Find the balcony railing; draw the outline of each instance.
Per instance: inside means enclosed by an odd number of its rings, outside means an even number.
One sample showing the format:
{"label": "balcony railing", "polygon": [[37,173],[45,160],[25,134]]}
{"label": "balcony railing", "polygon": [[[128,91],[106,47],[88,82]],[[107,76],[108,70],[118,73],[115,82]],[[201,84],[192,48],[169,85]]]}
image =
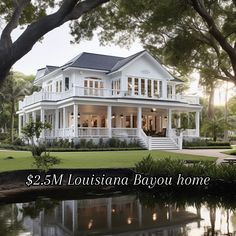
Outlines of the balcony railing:
{"label": "balcony railing", "polygon": [[103,88],[91,88],[81,87],[75,86],[70,90],[62,92],[51,92],[43,91],[35,92],[31,95],[29,96],[25,96],[24,100],[19,102],[19,110],[23,109],[25,107],[41,101],[56,101],[61,100],[75,96],[90,97],[127,97],[142,98],[146,98],[162,100],[169,100],[185,102],[189,104],[199,104],[199,97],[197,96],[186,96],[178,94],[177,94],[173,96],[169,96],[166,98],[149,97],[146,95],[131,95],[126,91],[115,90]]}

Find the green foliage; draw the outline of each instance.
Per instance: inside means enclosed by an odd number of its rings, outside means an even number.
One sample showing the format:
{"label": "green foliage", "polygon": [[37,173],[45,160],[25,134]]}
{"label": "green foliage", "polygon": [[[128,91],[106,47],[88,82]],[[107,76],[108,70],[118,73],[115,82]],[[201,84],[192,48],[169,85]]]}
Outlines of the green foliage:
{"label": "green foliage", "polygon": [[229,114],[234,115],[236,115],[236,96],[232,96],[234,97],[230,98],[228,102]]}
{"label": "green foliage", "polygon": [[25,145],[24,141],[20,138],[18,138],[14,140],[12,144],[16,146],[24,146]]}
{"label": "green foliage", "polygon": [[[197,12],[191,7],[191,1],[174,0],[160,0],[156,1],[144,0],[128,0],[130,1],[121,0],[117,1],[113,0],[106,5],[84,15],[80,21],[76,21],[71,24],[71,31],[76,43],[84,38],[91,39],[94,32],[99,32],[100,41],[104,44],[112,42],[125,46],[129,45],[138,37],[146,50],[147,49],[166,64],[177,69],[180,75],[188,74],[196,70],[200,72],[204,81],[217,80],[226,77],[223,70],[232,66],[228,56],[212,36],[209,32],[208,26]],[[214,3],[204,5],[211,14],[216,24],[220,29],[223,35],[229,34],[227,41],[233,44],[236,38],[235,29],[235,14],[232,9],[235,7],[233,1],[228,0],[223,3],[219,1],[214,1]]]}
{"label": "green foliage", "polygon": [[194,162],[190,164],[186,164],[186,161],[180,160],[174,160],[170,158],[155,160],[149,156],[145,158],[136,164],[135,170],[138,172],[153,176],[171,176],[174,178],[179,174],[186,177],[189,176],[195,176],[210,177],[211,181],[216,180],[222,180],[230,182],[236,181],[236,165],[220,164],[217,165],[215,162],[204,161]]}
{"label": "green foliage", "polygon": [[34,156],[34,160],[33,165],[34,166],[39,170],[45,172],[46,172],[52,167],[55,165],[60,164],[61,162],[61,160],[59,158],[52,156],[51,157],[49,152],[46,152],[42,155],[38,156]]}
{"label": "green foliage", "polygon": [[32,142],[32,145],[34,145],[34,138],[36,138],[38,140],[42,131],[46,129],[51,129],[51,124],[49,123],[44,123],[40,121],[35,121],[30,120],[30,122],[25,125],[22,129],[22,135],[23,133],[25,137]]}
{"label": "green foliage", "polygon": [[46,146],[42,144],[37,145],[39,146],[33,146],[31,151],[33,156],[33,157],[37,157],[42,156],[40,155],[44,152],[46,152]]}
{"label": "green foliage", "polygon": [[[52,8],[56,6],[56,2],[53,0],[46,0],[42,2],[40,1],[30,1],[27,5],[22,14],[19,20],[19,25],[23,26],[24,25],[36,20],[45,15],[46,15],[46,10],[50,10]],[[14,2],[10,0],[5,0],[0,2],[0,14],[4,20],[8,22],[10,19],[12,15],[12,13],[14,9]]]}
{"label": "green foliage", "polygon": [[25,76],[24,74],[16,72],[10,72],[10,73],[6,80],[3,84],[0,89],[0,125],[2,129],[10,128],[11,134],[11,142],[13,142],[14,138],[15,132],[14,128],[17,127],[18,121],[17,123],[16,110],[18,105],[18,101],[24,97],[26,95],[30,94],[32,91],[32,81],[33,77],[31,76]]}

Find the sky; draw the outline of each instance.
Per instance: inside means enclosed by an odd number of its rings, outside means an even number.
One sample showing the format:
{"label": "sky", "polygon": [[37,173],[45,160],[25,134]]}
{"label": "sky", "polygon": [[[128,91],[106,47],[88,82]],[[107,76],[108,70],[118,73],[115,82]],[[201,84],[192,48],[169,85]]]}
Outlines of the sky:
{"label": "sky", "polygon": [[[22,72],[25,74],[36,74],[37,69],[45,67],[45,65],[51,65],[60,66],[62,65],[82,52],[89,52],[94,53],[111,55],[122,56],[126,57],[130,55],[143,50],[143,47],[137,41],[128,49],[113,45],[109,46],[100,46],[96,36],[92,41],[83,41],[78,44],[72,44],[69,42],[73,39],[69,32],[69,28],[68,24],[64,24],[64,25],[50,32],[46,35],[41,43],[39,42],[35,45],[31,51],[21,59],[13,66],[13,70]],[[19,36],[22,30],[18,29],[13,32],[13,39]]]}

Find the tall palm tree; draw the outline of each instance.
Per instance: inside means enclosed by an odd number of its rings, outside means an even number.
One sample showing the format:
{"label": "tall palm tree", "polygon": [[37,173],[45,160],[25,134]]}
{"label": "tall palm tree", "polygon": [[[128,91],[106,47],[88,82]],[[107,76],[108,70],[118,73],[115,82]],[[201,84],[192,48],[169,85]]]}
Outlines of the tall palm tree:
{"label": "tall palm tree", "polygon": [[11,129],[11,140],[13,143],[14,139],[14,125],[15,121],[16,109],[18,101],[31,92],[32,88],[32,84],[27,80],[26,81],[23,77],[21,78],[17,77],[17,80],[15,77],[13,72],[11,72],[2,87],[0,91],[0,96],[4,98],[5,103],[8,104],[9,108],[10,115]]}

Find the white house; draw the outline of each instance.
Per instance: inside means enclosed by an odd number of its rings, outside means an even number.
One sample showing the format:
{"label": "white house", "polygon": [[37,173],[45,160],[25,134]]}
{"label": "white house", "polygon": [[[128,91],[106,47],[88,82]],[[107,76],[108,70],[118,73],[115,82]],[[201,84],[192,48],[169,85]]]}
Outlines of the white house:
{"label": "white house", "polygon": [[[173,118],[173,114],[179,114],[183,112],[195,112],[195,125],[194,129],[184,129],[183,136],[199,137],[199,114],[201,107],[199,104],[199,97],[182,95],[176,93],[176,87],[183,82],[179,79],[175,78],[155,59],[146,51],[142,51],[138,53],[125,58],[120,57],[88,53],[83,53],[60,67],[48,66],[38,70],[34,84],[41,87],[41,91],[35,92],[31,95],[25,97],[23,101],[19,102],[19,133],[21,134],[22,126],[29,121],[30,117],[34,120],[46,121],[52,124],[52,129],[42,133],[41,139],[52,139],[59,138],[79,140],[86,138],[90,139],[115,137],[120,138],[138,138],[143,145],[149,149],[182,149],[182,135],[176,135],[176,129],[172,128]],[[180,119],[176,118],[177,127],[180,127]]]}

